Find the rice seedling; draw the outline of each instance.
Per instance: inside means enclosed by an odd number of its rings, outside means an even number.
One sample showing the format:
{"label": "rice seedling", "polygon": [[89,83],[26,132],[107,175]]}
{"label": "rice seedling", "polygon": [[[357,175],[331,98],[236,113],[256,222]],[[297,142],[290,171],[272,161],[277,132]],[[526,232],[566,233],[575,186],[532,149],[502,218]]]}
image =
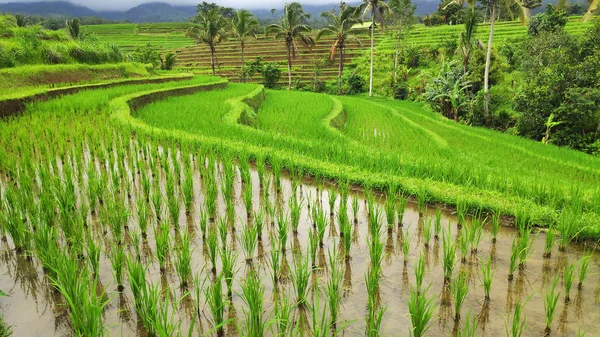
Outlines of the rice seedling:
{"label": "rice seedling", "polygon": [[218,239],[217,229],[214,227],[210,227],[208,231],[207,244],[207,251],[209,258],[211,262],[211,272],[215,275],[217,270],[216,265],[217,253],[219,248]]}
{"label": "rice seedling", "polygon": [[583,287],[583,284],[589,273],[589,264],[593,255],[590,253],[585,253],[587,254],[581,258],[579,262],[579,269],[578,276],[579,280],[578,284],[578,288],[580,291]]}
{"label": "rice seedling", "polygon": [[127,265],[128,279],[129,283],[134,299],[136,310],[140,311],[143,305],[143,293],[146,287],[146,267],[142,263],[142,262],[135,259],[131,259],[130,257],[126,257],[127,261]]}
{"label": "rice seedling", "polygon": [[454,303],[455,321],[460,321],[462,307],[467,295],[469,290],[468,277],[467,272],[460,270],[451,284],[451,289],[452,295],[454,299]]}
{"label": "rice seedling", "polygon": [[114,245],[112,249],[111,254],[109,254],[110,261],[113,269],[113,276],[117,284],[117,290],[121,293],[124,289],[123,283],[124,277],[124,271],[126,255],[124,250],[122,246],[118,245]]}
{"label": "rice seedling", "polygon": [[371,236],[380,235],[382,223],[382,214],[380,208],[376,207],[370,212],[369,217],[369,232]]}
{"label": "rice seedling", "polygon": [[408,200],[404,194],[402,194],[398,197],[397,202],[397,207],[396,212],[397,210],[398,225],[399,227],[403,227],[403,220],[407,205],[408,201]]}
{"label": "rice seedling", "polygon": [[369,337],[376,337],[381,336],[381,329],[383,318],[386,308],[376,308],[376,309],[369,311],[367,319],[366,334]]}
{"label": "rice seedling", "polygon": [[328,300],[330,315],[330,326],[335,328],[338,320],[339,308],[342,296],[343,276],[343,272],[339,259],[338,253],[334,245],[332,250],[328,251],[330,276],[327,282],[326,289],[326,293]]}
{"label": "rice seedling", "polygon": [[240,241],[244,252],[246,262],[250,264],[253,260],[257,245],[258,241],[258,233],[255,227],[251,225],[247,224],[243,229],[241,235]]}
{"label": "rice seedling", "polygon": [[294,308],[286,296],[281,296],[276,302],[274,312],[274,323],[277,329],[277,337],[288,337],[290,318],[291,314]]}
{"label": "rice seedling", "polygon": [[444,274],[444,283],[449,284],[452,278],[455,264],[456,264],[456,248],[455,243],[452,239],[450,233],[450,228],[443,231],[443,250],[442,263]]}
{"label": "rice seedling", "polygon": [[358,219],[359,205],[358,198],[354,197],[352,199],[352,211],[353,219],[354,223],[358,223]]}
{"label": "rice seedling", "polygon": [[430,285],[421,291],[419,291],[413,287],[410,288],[410,295],[408,302],[409,312],[412,326],[409,330],[410,337],[423,337],[430,328],[432,324],[431,320],[432,320],[435,309],[435,297],[428,298],[427,293],[430,287]]}
{"label": "rice seedling", "polygon": [[482,284],[484,288],[485,296],[485,300],[488,301],[490,300],[491,288],[494,275],[494,273],[492,270],[491,256],[488,256],[487,262],[481,266]]}
{"label": "rice seedling", "polygon": [[427,194],[426,189],[422,186],[417,190],[416,194],[417,202],[417,208],[419,215],[419,216],[423,216],[427,210],[427,205],[429,198]]}
{"label": "rice seedling", "polygon": [[186,169],[185,174],[185,178],[182,185],[183,199],[185,210],[186,215],[190,215],[193,207],[194,197],[194,192],[193,177],[191,169]]}
{"label": "rice seedling", "polygon": [[434,238],[435,240],[439,240],[440,233],[442,232],[442,214],[440,209],[437,209],[436,212],[435,220],[434,225]]}
{"label": "rice seedling", "polygon": [[457,226],[459,229],[463,227],[462,226],[466,224],[467,206],[467,205],[464,201],[460,200],[456,202],[457,216]]}
{"label": "rice seedling", "polygon": [[430,248],[430,244],[432,233],[432,223],[431,219],[426,219],[423,225],[423,240],[425,249],[429,249]]}
{"label": "rice seedling", "polygon": [[343,233],[344,231],[344,236],[342,237],[344,250],[344,253],[346,261],[350,260],[351,256],[351,251],[352,241],[353,231],[352,226],[350,222],[346,222],[345,221]]}
{"label": "rice seedling", "polygon": [[191,278],[192,270],[191,263],[193,250],[191,247],[191,240],[186,230],[181,230],[179,233],[179,244],[176,250],[175,259],[175,268],[180,280],[180,285],[183,289],[187,287]]}
{"label": "rice seedling", "polygon": [[414,268],[414,271],[416,283],[416,290],[420,292],[422,288],[422,285],[425,273],[425,260],[423,254],[421,253],[417,262]]}
{"label": "rice seedling", "polygon": [[336,195],[333,191],[329,191],[328,196],[328,203],[329,207],[330,217],[333,217],[334,215],[335,203],[337,199],[337,193]]}
{"label": "rice seedling", "polygon": [[483,229],[483,222],[479,216],[476,216],[473,220],[471,224],[471,227],[469,233],[469,237],[471,252],[473,254],[477,254],[479,245],[482,239]]}
{"label": "rice seedling", "polygon": [[467,258],[469,251],[471,241],[470,240],[471,234],[470,236],[470,231],[471,230],[467,229],[464,234],[459,237],[459,245],[461,256],[461,261],[463,264],[467,262]]}
{"label": "rice seedling", "polygon": [[300,219],[301,211],[303,206],[304,200],[301,198],[299,202],[297,198],[294,193],[290,198],[289,203],[291,223],[292,231],[294,235],[298,234],[298,230]]}
{"label": "rice seedling", "polygon": [[221,337],[225,336],[223,327],[224,323],[224,316],[225,302],[223,301],[222,286],[222,275],[220,274],[215,278],[214,282],[210,282],[205,288],[206,303],[210,311],[213,325],[216,329],[217,336]]}
{"label": "rice seedling", "polygon": [[243,200],[246,212],[246,215],[248,219],[252,215],[253,199],[252,189],[251,182],[247,182],[243,190]]}
{"label": "rice seedling", "polygon": [[161,222],[160,226],[156,226],[154,230],[155,235],[156,251],[156,256],[159,262],[159,265],[161,272],[165,272],[168,255],[170,248],[170,244],[169,225],[165,222]]}
{"label": "rice seedling", "polygon": [[309,289],[309,281],[311,273],[311,269],[309,266],[308,253],[304,257],[300,254],[293,254],[293,265],[294,267],[291,274],[291,279],[292,283],[296,296],[296,305],[300,307],[304,306],[306,302]]}
{"label": "rice seedling", "polygon": [[136,203],[137,209],[137,215],[138,225],[141,231],[142,235],[142,236],[145,240],[147,236],[147,232],[150,221],[150,215],[148,211],[148,205],[144,198],[138,198]]}
{"label": "rice seedling", "polygon": [[241,297],[248,309],[244,309],[245,319],[245,336],[252,337],[263,337],[266,331],[266,323],[263,318],[263,298],[265,294],[265,289],[256,273],[252,272],[242,282],[241,286],[242,290]]}
{"label": "rice seedling", "polygon": [[560,278],[556,277],[550,288],[546,290],[543,300],[544,300],[545,316],[546,314],[545,322],[546,326],[545,330],[546,334],[549,334],[551,330],[555,312],[560,294],[556,292],[556,287]]}
{"label": "rice seedling", "polygon": [[317,269],[317,264],[316,260],[317,256],[317,252],[319,245],[317,234],[316,235],[315,231],[310,231],[309,234],[308,246],[308,250],[307,253],[309,254],[311,262],[312,269],[315,270]]}
{"label": "rice seedling", "polygon": [[279,242],[281,252],[285,252],[287,244],[287,241],[289,229],[289,223],[285,216],[284,216],[282,212],[280,212],[277,217],[277,231]]}
{"label": "rice seedling", "polygon": [[280,274],[280,250],[275,240],[271,240],[270,259],[271,270],[273,283],[274,283],[274,289],[279,280]]}
{"label": "rice seedling", "polygon": [[203,241],[206,237],[207,225],[208,221],[205,210],[202,207],[199,211],[199,225],[201,233],[201,234]]}
{"label": "rice seedling", "polygon": [[559,251],[566,251],[566,249],[571,242],[579,233],[581,229],[580,223],[577,217],[577,213],[573,210],[569,209],[564,209],[561,213],[558,219],[557,224],[557,229],[560,235],[559,238]]}
{"label": "rice seedling", "polygon": [[508,322],[509,318],[507,317],[505,321],[505,328],[507,337],[521,337],[525,331],[527,327],[526,322],[526,317],[524,313],[524,304],[516,303],[515,306],[510,327]]}
{"label": "rice seedling", "polygon": [[511,247],[511,252],[510,256],[509,269],[508,280],[511,281],[514,279],[514,274],[518,267],[518,259],[520,254],[520,250],[521,248],[518,243],[519,238],[514,238]]}
{"label": "rice seedling", "polygon": [[155,215],[155,217],[157,221],[161,221],[162,208],[162,196],[159,187],[155,185],[156,186],[153,190],[151,197],[151,200]]}
{"label": "rice seedling", "polygon": [[87,244],[85,248],[87,257],[87,261],[89,264],[91,274],[94,278],[99,275],[100,265],[100,261],[101,249],[93,237],[91,233],[88,235]]}
{"label": "rice seedling", "polygon": [[319,243],[322,247],[323,246],[323,242],[326,231],[326,229],[328,222],[326,217],[324,213],[321,208],[313,208],[315,213],[313,217],[316,225],[316,231],[319,239]]}
{"label": "rice seedling", "polygon": [[575,267],[576,267],[574,263],[570,264],[564,268],[563,275],[563,282],[565,293],[565,303],[571,302],[570,301],[570,292],[575,279]]}
{"label": "rice seedling", "polygon": [[368,240],[370,263],[370,267],[374,269],[379,276],[381,273],[381,264],[383,260],[384,244],[380,236],[380,232],[375,233],[377,234],[370,236]]}
{"label": "rice seedling", "polygon": [[526,261],[530,258],[533,253],[531,249],[535,240],[536,236],[531,236],[529,230],[524,230],[521,234],[517,239],[518,248],[519,252],[518,257],[519,263],[519,267],[522,271],[526,265]]}
{"label": "rice seedling", "polygon": [[227,238],[228,234],[229,226],[226,219],[222,217],[217,221],[217,226],[216,226],[218,231],[221,244],[222,247],[227,247]]}
{"label": "rice seedling", "polygon": [[550,225],[547,231],[546,230],[545,243],[544,253],[543,257],[546,258],[550,258],[552,254],[552,252],[555,242],[556,234],[554,225]]}
{"label": "rice seedling", "polygon": [[402,239],[402,243],[403,261],[405,266],[406,266],[408,261],[410,250],[410,245],[411,237],[407,230],[407,232],[403,235]]}
{"label": "rice seedling", "polygon": [[254,213],[253,220],[253,225],[255,229],[257,234],[257,238],[259,242],[262,241],[263,226],[264,224],[265,218],[265,214],[262,210]]}
{"label": "rice seedling", "polygon": [[472,315],[470,310],[466,315],[464,323],[462,327],[463,328],[458,331],[458,337],[475,337],[478,325],[478,318],[476,315]]}
{"label": "rice seedling", "polygon": [[492,243],[496,243],[497,241],[497,236],[499,232],[500,226],[500,213],[495,211],[492,215],[491,221],[492,229],[491,227],[492,237]]}
{"label": "rice seedling", "polygon": [[389,230],[393,229],[394,223],[395,225],[396,209],[396,192],[394,187],[390,186],[390,187],[386,196],[385,205],[385,210],[388,229]]}

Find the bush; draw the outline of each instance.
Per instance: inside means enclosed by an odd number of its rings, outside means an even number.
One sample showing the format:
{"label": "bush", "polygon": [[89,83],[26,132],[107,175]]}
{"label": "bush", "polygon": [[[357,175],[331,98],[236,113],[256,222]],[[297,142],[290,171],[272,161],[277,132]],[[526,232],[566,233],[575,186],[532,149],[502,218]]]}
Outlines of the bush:
{"label": "bush", "polygon": [[395,85],[394,89],[394,93],[393,95],[394,99],[403,100],[404,100],[408,99],[409,95],[409,88],[405,82],[400,82]]}
{"label": "bush", "polygon": [[270,63],[265,63],[261,71],[263,78],[263,85],[267,88],[275,88],[281,77],[281,71],[278,64],[269,62]]}
{"label": "bush", "polygon": [[144,46],[138,46],[134,51],[131,56],[133,61],[142,63],[151,64],[155,68],[160,65],[160,56],[158,52],[153,48],[151,44],[147,44]]}
{"label": "bush", "polygon": [[567,14],[565,10],[554,6],[552,4],[548,4],[545,12],[536,15],[530,19],[528,26],[528,35],[532,36],[536,36],[543,32],[547,32],[554,33],[562,30],[567,23],[568,19]]}
{"label": "bush", "polygon": [[343,80],[345,92],[350,95],[357,94],[365,92],[366,82],[364,78],[353,72],[351,74],[344,76]]}
{"label": "bush", "polygon": [[172,70],[176,60],[176,55],[173,53],[169,52],[163,57],[165,58],[161,58],[161,69],[164,70]]}
{"label": "bush", "polygon": [[44,48],[41,53],[44,63],[53,65],[58,64],[64,63],[63,56],[59,51],[49,48]]}

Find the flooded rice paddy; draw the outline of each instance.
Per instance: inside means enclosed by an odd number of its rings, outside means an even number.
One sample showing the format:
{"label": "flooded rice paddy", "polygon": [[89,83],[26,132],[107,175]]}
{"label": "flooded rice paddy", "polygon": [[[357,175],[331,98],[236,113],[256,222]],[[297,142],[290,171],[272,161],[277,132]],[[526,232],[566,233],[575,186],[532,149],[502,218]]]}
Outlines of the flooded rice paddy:
{"label": "flooded rice paddy", "polygon": [[[563,253],[555,245],[550,258],[544,258],[545,235],[542,231],[534,238],[525,267],[517,270],[512,281],[508,280],[512,244],[517,232],[512,226],[502,225],[494,244],[488,222],[484,227],[480,244],[461,261],[459,245],[461,233],[470,225],[469,220],[459,232],[456,214],[451,210],[430,206],[420,215],[416,203],[409,201],[401,220],[396,217],[393,225],[388,229],[385,213],[385,196],[374,194],[374,209],[380,209],[382,226],[381,237],[385,246],[378,292],[379,306],[385,308],[380,331],[382,336],[408,336],[411,325],[408,304],[409,290],[416,282],[414,269],[420,256],[425,260],[424,286],[436,307],[427,336],[453,336],[460,330],[468,317],[477,317],[477,336],[506,336],[506,325],[512,325],[512,313],[517,303],[524,304],[526,330],[523,336],[541,336],[546,333],[544,295],[556,279],[560,295],[550,336],[576,336],[579,330],[593,337],[600,329],[600,257],[595,252],[591,257],[588,277],[579,289],[576,278],[569,303],[564,301],[563,271],[573,262],[577,274],[580,260],[589,253],[580,246],[572,245]],[[338,325],[342,336],[365,336],[368,297],[365,280],[369,267],[369,209],[366,196],[358,189],[350,191],[346,211],[352,226],[351,259],[344,259],[339,220],[340,192],[332,186],[306,179],[295,183],[287,176],[281,176],[281,190],[277,193],[273,175],[267,175],[269,182],[266,194],[256,169],[250,170],[252,191],[252,214],[248,218],[243,191],[249,184],[243,184],[237,171],[234,187],[234,215],[227,236],[226,247],[237,254],[233,291],[228,300],[224,281],[225,319],[229,319],[224,329],[225,336],[244,336],[246,306],[242,298],[241,280],[253,272],[257,273],[265,290],[263,310],[265,322],[273,322],[275,301],[286,296],[292,304],[296,298],[293,284],[294,254],[310,255],[310,232],[315,230],[312,212],[320,204],[328,220],[323,245],[317,248],[316,265],[311,274],[307,306],[294,307],[289,323],[309,335],[313,323],[311,308],[322,310],[327,302],[324,288],[330,275],[329,255],[335,248],[340,255],[336,262],[343,273],[343,288]],[[10,240],[5,238],[0,244],[0,288],[10,296],[0,298],[0,309],[6,322],[13,326],[14,336],[68,336],[73,334],[68,309],[62,295],[56,291],[46,276],[37,258],[28,258],[16,252]],[[128,172],[131,188],[121,192],[129,211],[128,224],[122,241],[128,255],[134,256],[139,250],[142,261],[148,265],[146,276],[148,282],[160,286],[163,299],[169,298],[176,308],[172,312],[174,322],[180,324],[181,335],[186,335],[193,319],[193,336],[210,334],[213,329],[212,317],[202,292],[201,301],[197,302],[193,285],[182,290],[175,268],[175,247],[179,237],[175,226],[171,226],[171,243],[165,270],[161,271],[156,257],[155,216],[151,216],[151,225],[146,240],[137,240],[135,233],[139,231],[136,200],[142,197],[141,172]],[[102,243],[99,274],[99,291],[106,291],[109,301],[103,317],[110,336],[148,336],[147,330],[138,318],[130,285],[125,280],[123,292],[118,292],[108,254],[114,249],[114,243],[98,215],[89,214],[88,222],[98,243]],[[271,207],[279,209],[289,218],[290,198],[293,193],[302,201],[297,235],[289,230],[285,253],[281,252],[281,277],[274,283],[272,275],[271,250],[278,242],[278,219],[265,213],[262,234],[251,260],[246,261],[241,240],[243,228],[254,221],[253,215]],[[205,182],[195,160],[193,209],[188,215],[181,204],[178,229],[187,231],[191,239],[192,255],[192,272],[204,286],[213,280],[206,239],[201,230],[201,218],[205,216]],[[450,286],[444,282],[442,238],[432,235],[427,247],[424,232],[435,219],[440,209],[442,228],[448,229],[456,248],[455,275],[460,269],[467,272],[468,289],[460,321],[456,321]],[[481,268],[490,257],[493,274],[490,299],[485,300]],[[227,204],[219,181],[217,217],[208,221],[208,227],[214,226],[227,215]],[[277,335],[277,328],[273,324],[265,335]],[[336,197],[334,208],[330,210],[329,201],[332,192]],[[403,249],[403,240],[410,240],[407,257]],[[152,203],[147,202],[150,214],[154,214]],[[167,206],[163,205],[163,218],[167,218]],[[217,270],[223,269],[219,258]],[[356,219],[352,206],[357,207]]]}

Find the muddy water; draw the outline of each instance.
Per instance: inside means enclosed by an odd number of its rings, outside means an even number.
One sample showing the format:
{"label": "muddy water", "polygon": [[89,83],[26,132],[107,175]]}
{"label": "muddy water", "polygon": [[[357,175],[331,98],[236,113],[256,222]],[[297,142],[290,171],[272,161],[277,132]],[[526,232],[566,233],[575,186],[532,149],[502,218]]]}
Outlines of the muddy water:
{"label": "muddy water", "polygon": [[[463,322],[469,311],[479,322],[477,336],[505,336],[505,324],[516,302],[524,303],[527,322],[526,336],[544,335],[545,321],[543,297],[546,287],[552,283],[556,275],[560,276],[566,264],[578,261],[584,254],[582,247],[573,246],[563,254],[555,248],[551,259],[543,259],[544,233],[539,234],[535,240],[532,255],[523,271],[517,273],[512,283],[507,279],[511,243],[516,233],[513,228],[502,226],[497,243],[492,244],[491,233],[486,229],[477,255],[471,255],[466,263],[461,263],[457,249],[457,268],[469,271],[469,292],[462,310]],[[420,254],[424,254],[426,262],[425,286],[431,285],[427,295],[435,297],[436,309],[429,336],[450,336],[458,326],[454,321],[453,307],[443,304],[449,293],[443,281],[441,241],[433,240],[429,249],[424,248],[421,229],[424,220],[436,216],[432,206],[423,216],[419,215],[414,204],[409,203],[400,228],[397,223],[392,232],[384,231],[382,235],[386,246],[380,289],[382,304],[386,309],[383,320],[382,334],[388,336],[408,336],[411,325],[407,303],[409,287],[415,284],[413,268]],[[13,326],[14,336],[71,336],[70,320],[61,297],[53,290],[36,259],[27,260],[14,253],[10,241],[0,244],[0,288],[10,296],[0,299],[0,309],[7,323]],[[340,261],[344,270],[344,295],[340,309],[342,321],[349,322],[342,334],[346,336],[364,336],[367,298],[364,276],[369,266],[367,211],[364,196],[355,190],[350,197],[359,199],[360,208],[355,226],[355,235],[349,262]],[[594,254],[590,264],[590,275],[580,290],[575,283],[571,293],[572,302],[566,304],[560,296],[552,332],[556,336],[576,336],[579,329],[594,337],[600,328],[600,255]],[[272,219],[268,218],[253,264],[246,264],[239,241],[229,236],[228,248],[240,252],[232,302],[226,309],[226,317],[232,319],[225,332],[229,336],[242,335],[245,308],[240,296],[240,281],[251,270],[258,270],[266,290],[264,308],[266,321],[272,318],[275,291],[270,277],[269,252],[269,231],[275,232]],[[123,293],[117,293],[109,260],[103,252],[101,259],[100,278],[102,286],[110,295],[110,303],[105,312],[105,321],[111,336],[147,336],[146,330],[138,321],[133,302],[133,298],[126,281]],[[178,303],[175,315],[185,336],[195,313],[196,301],[179,288],[179,280],[171,263],[166,273],[160,273],[155,255],[154,231],[148,230],[148,242],[139,247],[148,266],[147,279],[154,284],[160,284]],[[338,193],[332,189],[319,190],[307,179],[297,192],[305,199],[298,236],[289,235],[288,250],[284,256],[283,265],[292,266],[292,252],[299,249],[307,255],[308,235],[312,225],[306,204],[318,199],[329,214],[328,193]],[[195,205],[193,213],[187,216],[182,208],[179,225],[193,235],[193,272],[204,277],[210,274],[202,269],[209,265],[199,227],[200,208],[203,203],[202,189],[203,181],[196,171],[195,182]],[[319,270],[314,272],[312,281],[324,285],[328,276],[327,256],[330,249],[339,242],[337,217],[332,217],[324,246],[319,252]],[[489,255],[492,259],[495,270],[490,302],[484,301],[480,267]],[[238,237],[248,220],[242,199],[242,186],[238,177],[235,187],[236,207],[235,233]],[[281,195],[276,195],[271,184],[270,202],[281,202],[285,210],[292,191],[291,181],[283,176]],[[207,333],[211,328],[210,313],[202,298],[200,305],[201,324],[196,324],[195,336]],[[253,207],[257,212],[263,203],[257,173],[252,171]],[[451,228],[453,237],[457,235],[456,219],[449,211],[443,210],[442,225]],[[289,278],[284,277],[279,288],[280,294],[293,300],[295,296]],[[410,254],[405,265],[401,247],[401,236],[408,233],[411,238]],[[105,250],[110,251],[111,243],[102,232],[95,218],[96,238],[103,241]],[[135,173],[134,194],[129,205],[131,213],[135,214],[135,195],[140,192],[139,176]],[[296,308],[291,320],[310,319],[310,313]],[[219,214],[225,216],[225,204],[219,191]],[[133,255],[133,242],[128,234],[125,243]],[[130,231],[138,228],[133,216],[129,224]],[[557,286],[564,295],[562,279]],[[327,303],[325,297],[321,295],[320,305]],[[347,214],[352,219],[350,203]],[[383,201],[381,197],[378,205],[383,209]],[[339,209],[339,197],[334,212]],[[172,247],[175,240],[172,232]]]}

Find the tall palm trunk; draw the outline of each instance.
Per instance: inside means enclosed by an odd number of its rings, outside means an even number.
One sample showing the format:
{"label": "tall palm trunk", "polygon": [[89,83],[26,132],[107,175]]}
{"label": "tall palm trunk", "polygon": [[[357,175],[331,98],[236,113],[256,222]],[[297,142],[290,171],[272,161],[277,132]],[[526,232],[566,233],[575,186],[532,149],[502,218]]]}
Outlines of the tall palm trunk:
{"label": "tall palm trunk", "polygon": [[241,40],[241,52],[242,68],[242,72],[243,76],[242,80],[245,84],[246,80],[245,65],[245,57],[244,52],[245,44],[244,40]]}
{"label": "tall palm trunk", "polygon": [[491,62],[491,56],[493,39],[494,29],[496,18],[496,0],[491,0],[492,8],[490,18],[490,31],[487,48],[486,61],[484,73],[484,117],[487,118],[489,111],[489,103],[490,99],[489,88],[489,73]]}
{"label": "tall palm trunk", "polygon": [[370,62],[370,69],[369,90],[369,97],[372,97],[373,85],[373,73],[374,51],[374,40],[375,18],[375,13],[373,9],[372,16],[371,31]]}
{"label": "tall palm trunk", "polygon": [[291,69],[292,65],[291,52],[291,46],[289,42],[287,44],[287,51],[288,69],[288,90],[291,90],[292,86],[292,80]]}
{"label": "tall palm trunk", "polygon": [[211,61],[212,75],[215,76],[215,50],[214,46],[210,45],[211,59]]}
{"label": "tall palm trunk", "polygon": [[338,81],[338,95],[342,95],[342,79],[344,67],[344,57],[343,52],[344,54],[344,48],[343,44],[340,44],[339,51],[339,62]]}

